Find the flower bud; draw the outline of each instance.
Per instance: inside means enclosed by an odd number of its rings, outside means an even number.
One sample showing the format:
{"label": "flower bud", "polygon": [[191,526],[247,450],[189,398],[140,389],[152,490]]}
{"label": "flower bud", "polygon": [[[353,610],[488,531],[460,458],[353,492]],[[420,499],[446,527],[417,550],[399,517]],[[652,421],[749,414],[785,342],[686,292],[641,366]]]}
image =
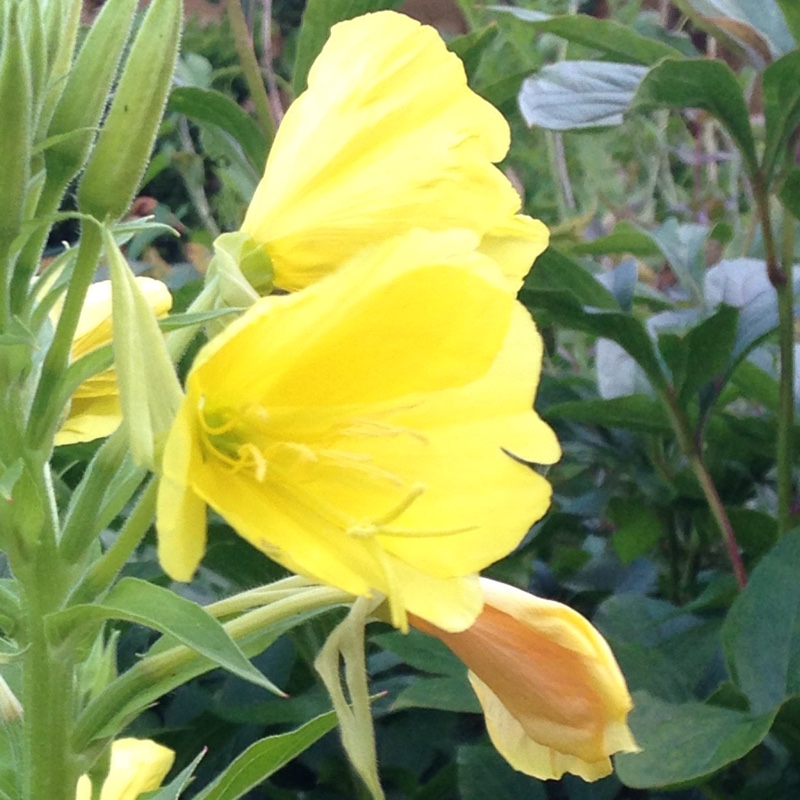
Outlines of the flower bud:
{"label": "flower bud", "polygon": [[168,94],[179,47],[182,15],[182,0],[154,0],[133,43],[111,106],[88,162],[78,190],[78,203],[80,210],[101,220],[119,218],[128,208],[149,160]]}

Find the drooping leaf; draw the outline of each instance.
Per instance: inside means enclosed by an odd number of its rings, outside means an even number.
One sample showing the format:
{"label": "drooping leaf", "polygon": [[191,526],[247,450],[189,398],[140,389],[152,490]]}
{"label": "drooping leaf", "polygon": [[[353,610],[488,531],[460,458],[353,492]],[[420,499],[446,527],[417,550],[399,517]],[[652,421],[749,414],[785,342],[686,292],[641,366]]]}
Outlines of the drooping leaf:
{"label": "drooping leaf", "polygon": [[646,67],[631,64],[591,61],[563,61],[545,67],[523,82],[519,95],[519,104],[523,117],[529,126],[538,126],[553,130],[567,130],[619,125],[640,83],[648,71]]}
{"label": "drooping leaf", "polygon": [[547,420],[566,419],[613,428],[619,428],[650,433],[665,434],[671,433],[672,429],[662,404],[654,398],[639,394],[605,400],[595,399],[563,402],[549,406],[545,413]]}

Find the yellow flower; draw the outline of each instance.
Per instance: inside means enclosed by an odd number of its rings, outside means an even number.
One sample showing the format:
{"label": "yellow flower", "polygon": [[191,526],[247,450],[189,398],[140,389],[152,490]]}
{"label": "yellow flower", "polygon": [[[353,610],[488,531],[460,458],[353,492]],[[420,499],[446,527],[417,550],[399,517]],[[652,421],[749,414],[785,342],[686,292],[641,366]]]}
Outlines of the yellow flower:
{"label": "yellow flower", "polygon": [[223,516],[250,543],[291,570],[363,597],[380,592],[388,596],[395,626],[406,627],[406,610],[451,631],[470,626],[483,604],[476,572],[510,552],[549,505],[550,486],[520,459],[551,464],[561,455],[553,432],[531,409],[541,362],[542,342],[527,312],[510,296],[496,264],[473,250],[476,237],[464,231],[439,234],[417,231],[365,253],[335,274],[297,294],[262,298],[199,353],[186,384],[186,397],[166,443],[157,514],[160,563],[174,579],[189,581],[205,551],[206,503]]}
{"label": "yellow flower", "polygon": [[[110,435],[120,424],[122,417],[116,371],[110,368],[84,381],[73,395],[68,415],[55,438],[55,445],[61,445],[89,441]],[[73,361],[99,348],[112,342],[111,281],[99,281],[90,286],[81,313],[73,342],[71,357]],[[168,314],[172,304],[172,298],[164,282],[145,277],[137,277],[136,280],[157,316]]]}
{"label": "yellow flower", "polygon": [[330,38],[309,72],[308,88],[289,109],[276,136],[266,168],[241,228],[264,248],[273,265],[275,286],[289,290],[302,289],[336,268],[360,250],[417,227],[431,230],[468,229],[481,236],[513,238],[515,257],[502,264],[516,291],[533,261],[547,246],[548,234],[543,223],[518,214],[521,198],[494,163],[504,158],[511,142],[508,124],[497,110],[469,89],[461,60],[448,51],[436,31],[394,12],[384,10],[334,25]]}
{"label": "yellow flower", "polygon": [[541,779],[558,779],[567,771],[592,782],[612,772],[610,754],[639,751],[626,722],[632,703],[623,676],[606,641],[584,617],[561,603],[539,598],[510,586],[484,578],[480,581],[485,597],[484,609],[472,627],[463,632],[449,633],[412,617],[411,625],[442,640],[470,669],[469,677],[483,708],[490,738],[501,755],[516,769]]}
{"label": "yellow flower", "polygon": [[[100,800],[134,800],[144,793],[158,788],[171,768],[175,755],[173,751],[151,740],[125,738],[113,742],[111,750],[111,761],[108,775],[102,786]],[[85,774],[79,779],[75,800],[91,800],[91,781]]]}

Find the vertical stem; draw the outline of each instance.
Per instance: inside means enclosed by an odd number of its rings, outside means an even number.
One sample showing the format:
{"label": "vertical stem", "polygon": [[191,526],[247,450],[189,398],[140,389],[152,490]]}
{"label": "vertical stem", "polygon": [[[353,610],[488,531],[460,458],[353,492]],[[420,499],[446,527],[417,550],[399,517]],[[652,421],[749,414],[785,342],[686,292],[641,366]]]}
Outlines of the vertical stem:
{"label": "vertical stem", "polygon": [[267,94],[259,65],[254,52],[252,39],[241,4],[241,0],[227,0],[227,6],[236,48],[247,85],[255,106],[256,112],[260,125],[270,141],[274,139],[276,128],[276,124],[271,112],[269,98]]}
{"label": "vertical stem", "polygon": [[678,440],[679,445],[689,464],[700,486],[721,534],[734,576],[740,589],[744,588],[747,582],[747,574],[742,560],[734,530],[709,471],[702,456],[701,444],[696,440],[688,420],[669,390],[662,390],[660,394]]}
{"label": "vertical stem", "polygon": [[776,287],[778,300],[778,327],[780,363],[779,407],[777,449],[778,530],[780,535],[784,534],[790,529],[793,491],[792,469],[793,461],[794,397],[794,298],[793,293],[794,229],[794,221],[790,213],[784,209],[782,221],[782,271],[786,281]]}
{"label": "vertical stem", "polygon": [[262,61],[272,113],[272,117],[278,127],[284,115],[273,62],[274,57],[272,43],[272,0],[263,0],[262,29]]}

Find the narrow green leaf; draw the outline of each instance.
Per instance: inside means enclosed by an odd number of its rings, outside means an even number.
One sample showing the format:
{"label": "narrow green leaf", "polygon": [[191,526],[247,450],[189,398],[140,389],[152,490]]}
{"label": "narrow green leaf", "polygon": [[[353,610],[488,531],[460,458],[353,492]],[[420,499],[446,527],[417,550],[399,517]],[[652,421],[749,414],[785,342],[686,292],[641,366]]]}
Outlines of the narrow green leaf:
{"label": "narrow green leaf", "polygon": [[569,130],[618,125],[622,123],[623,117],[648,69],[639,65],[593,61],[563,61],[545,67],[522,83],[518,99],[522,115],[529,126],[537,126],[552,130]]}
{"label": "narrow green leaf", "polygon": [[499,32],[496,24],[492,24],[451,39],[447,43],[448,49],[459,57],[462,61],[469,80],[471,82],[480,65],[483,54],[496,40]]}
{"label": "narrow green leaf", "polygon": [[331,27],[338,22],[350,19],[371,12],[399,7],[401,0],[309,0],[306,5],[297,45],[297,51],[292,84],[296,96],[306,89],[308,73],[312,64],[322,49],[329,36]]}
{"label": "narrow green leaf", "polygon": [[753,713],[760,714],[775,711],[789,697],[800,695],[800,580],[800,529],[796,529],[784,537],[761,561],[750,577],[747,587],[739,596],[730,611],[723,629],[723,642],[726,659],[735,682],[748,698]]}
{"label": "narrow green leaf", "polygon": [[754,175],[758,167],[753,136],[749,120],[749,114],[742,90],[734,73],[723,61],[706,59],[677,60],[668,58],[653,68],[640,83],[630,106],[630,111],[638,111],[656,108],[701,108],[716,117],[726,128],[740,149],[750,176]]}
{"label": "narrow green leaf", "polygon": [[144,625],[168,635],[241,678],[274,692],[280,692],[249,661],[237,644],[232,640],[219,622],[200,606],[166,589],[135,578],[124,578],[101,600],[92,605],[78,605],[49,617],[50,634],[54,636],[63,636],[80,626],[112,619],[119,619]]}
{"label": "narrow green leaf", "polygon": [[137,800],[178,800],[191,781],[195,769],[205,754],[204,750],[174,779],[167,785],[155,791],[146,793]]}
{"label": "narrow green leaf", "polygon": [[529,23],[530,27],[536,31],[554,34],[568,40],[600,51],[616,61],[651,66],[664,58],[681,58],[683,53],[665,43],[639,34],[629,26],[621,24],[613,20],[594,17],[582,13],[556,16],[525,9],[500,6],[491,6],[491,10],[507,13]]}
{"label": "narrow green leaf", "polygon": [[659,249],[651,237],[646,231],[631,223],[623,220],[617,224],[610,234],[598,238],[592,241],[582,242],[570,248],[571,252],[578,255],[628,254],[641,257],[653,256],[659,254]]}
{"label": "narrow green leaf", "polygon": [[795,50],[771,64],[765,71],[762,78],[762,86],[766,133],[765,147],[762,162],[762,169],[766,183],[770,183],[776,171],[780,171],[787,156],[787,145],[800,124],[800,50]]}
{"label": "narrow green leaf", "polygon": [[697,703],[673,704],[661,701],[643,692],[634,694],[634,710],[629,719],[634,736],[642,751],[637,754],[622,754],[615,757],[617,773],[622,782],[632,788],[660,788],[698,780],[713,773],[745,755],[760,743],[768,733],[775,716],[775,712],[755,716],[724,708]]}
{"label": "narrow green leaf", "polygon": [[168,103],[169,108],[185,115],[194,121],[204,125],[215,125],[229,133],[238,143],[254,168],[259,172],[263,171],[266,160],[269,145],[258,125],[246,111],[226,95],[216,90],[187,86],[173,88]]}
{"label": "narrow green leaf", "polygon": [[239,756],[205,789],[196,796],[196,800],[236,800],[258,785],[279,769],[294,759],[337,725],[336,713],[332,711],[317,717],[294,731],[261,739],[249,747]]}

